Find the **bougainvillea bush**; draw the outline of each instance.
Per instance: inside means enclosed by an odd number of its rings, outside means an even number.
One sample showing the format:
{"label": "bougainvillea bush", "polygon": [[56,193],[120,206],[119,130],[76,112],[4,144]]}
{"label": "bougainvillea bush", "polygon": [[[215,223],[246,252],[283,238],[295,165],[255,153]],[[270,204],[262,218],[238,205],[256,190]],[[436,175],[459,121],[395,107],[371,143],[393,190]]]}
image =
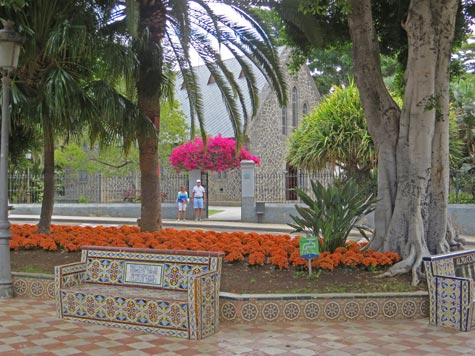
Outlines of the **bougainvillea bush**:
{"label": "bougainvillea bush", "polygon": [[[225,251],[225,261],[230,262],[246,261],[250,265],[257,265],[270,264],[282,269],[292,266],[306,268],[307,260],[300,258],[299,245],[299,237],[292,237],[288,235],[279,235],[237,232],[229,232],[178,230],[168,228],[155,232],[141,232],[138,226],[102,227],[52,225],[50,235],[36,233],[37,225],[15,225],[11,226],[12,237],[10,241],[10,248],[15,250],[40,248],[51,251],[61,250],[68,251],[78,251],[82,245],[116,246],[123,247],[188,250]],[[313,267],[332,271],[336,267],[354,268],[364,268],[370,270],[387,267],[400,260],[398,254],[390,252],[382,253],[369,250],[362,250],[363,244],[351,242],[344,247],[337,248],[334,253],[322,252],[319,258],[313,260]],[[323,241],[319,240],[321,246]]]}
{"label": "bougainvillea bush", "polygon": [[250,154],[246,149],[242,148],[238,156],[236,153],[236,141],[231,138],[224,138],[220,135],[207,139],[207,149],[205,153],[202,138],[197,138],[180,146],[173,150],[170,159],[170,163],[177,171],[186,170],[206,170],[219,172],[239,167],[241,160],[251,160],[258,164],[260,163],[259,158]]}

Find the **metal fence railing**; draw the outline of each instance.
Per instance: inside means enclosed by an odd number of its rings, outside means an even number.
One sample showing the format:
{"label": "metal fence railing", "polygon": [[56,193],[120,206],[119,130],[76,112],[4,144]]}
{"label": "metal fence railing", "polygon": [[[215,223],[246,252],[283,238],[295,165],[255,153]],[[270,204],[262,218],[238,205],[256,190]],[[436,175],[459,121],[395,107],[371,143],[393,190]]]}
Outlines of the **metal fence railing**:
{"label": "metal fence railing", "polygon": [[294,203],[300,201],[297,195],[296,189],[299,188],[303,190],[312,197],[311,181],[319,181],[325,186],[332,185],[334,178],[333,170],[325,170],[318,173],[302,173],[304,172],[288,173],[284,172],[271,174],[255,174],[255,197],[256,201],[275,203]]}
{"label": "metal fence railing", "polygon": [[[140,199],[140,174],[135,174],[124,176],[107,176],[100,174],[92,174],[82,171],[77,172],[70,172],[62,174],[56,174],[55,179],[55,202],[62,203],[94,203],[131,202]],[[13,173],[9,174],[8,188],[9,202],[14,204],[25,203],[41,203],[43,191],[43,176],[31,174],[27,172],[21,173]],[[162,175],[160,183],[162,202],[174,202],[178,191],[181,185],[185,185],[188,190],[188,173],[182,174],[172,174]]]}
{"label": "metal fence railing", "polygon": [[[134,174],[126,176],[108,176],[80,171],[57,174],[55,178],[56,189],[55,196],[55,202],[62,203],[108,203],[140,200],[140,174]],[[331,185],[335,177],[332,170],[328,169],[317,173],[311,174],[303,172],[289,173],[284,172],[271,174],[255,173],[255,198],[258,202],[281,203],[293,203],[300,202],[295,189],[300,188],[312,197],[311,180],[319,181],[326,186]],[[43,191],[43,176],[26,172],[9,173],[8,190],[9,202],[14,204],[29,203],[41,203]],[[450,203],[475,203],[475,175],[467,175],[463,177],[452,178],[450,193]],[[161,175],[160,183],[162,202],[175,202],[176,195],[181,185],[185,185],[186,189],[190,193],[188,173],[167,173]],[[241,187],[240,174],[226,178],[234,181],[226,181],[226,186]],[[216,183],[210,182],[212,189]],[[207,174],[201,178],[207,180]],[[210,199],[212,199],[211,190],[210,191]],[[206,188],[209,184],[206,180]]]}

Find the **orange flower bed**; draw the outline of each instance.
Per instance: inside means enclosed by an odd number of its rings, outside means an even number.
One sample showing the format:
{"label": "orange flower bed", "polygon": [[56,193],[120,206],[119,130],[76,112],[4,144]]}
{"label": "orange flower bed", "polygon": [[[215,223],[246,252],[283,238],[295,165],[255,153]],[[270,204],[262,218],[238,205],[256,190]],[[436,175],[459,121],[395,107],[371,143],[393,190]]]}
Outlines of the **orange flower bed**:
{"label": "orange flower bed", "polygon": [[[143,248],[186,250],[225,251],[225,262],[247,261],[250,265],[272,264],[281,269],[291,266],[307,266],[307,260],[300,258],[299,245],[300,236],[294,238],[289,235],[260,234],[256,233],[177,230],[168,228],[155,232],[143,232],[136,226],[106,227],[102,226],[92,227],[69,226],[63,225],[51,225],[51,235],[36,234],[37,225],[19,225],[13,224],[11,228],[12,237],[10,241],[10,248],[15,250],[40,248],[51,251],[61,250],[70,251],[78,251],[82,245],[92,245]],[[351,242],[344,248],[339,248],[332,254],[323,251],[318,258],[312,259],[312,265],[317,268],[332,270],[337,267],[342,266],[352,268],[366,268],[370,270],[391,265],[400,259],[398,254],[390,252],[382,253],[369,250],[362,250],[363,244]]]}

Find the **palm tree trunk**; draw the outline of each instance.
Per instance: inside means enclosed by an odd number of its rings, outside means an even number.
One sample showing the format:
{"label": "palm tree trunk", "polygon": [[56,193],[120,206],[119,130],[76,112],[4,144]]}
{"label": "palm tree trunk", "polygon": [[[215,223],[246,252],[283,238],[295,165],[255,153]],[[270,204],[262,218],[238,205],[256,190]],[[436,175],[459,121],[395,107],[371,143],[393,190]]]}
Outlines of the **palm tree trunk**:
{"label": "palm tree trunk", "polygon": [[[158,172],[158,141],[160,125],[160,103],[161,69],[157,63],[151,66],[150,59],[155,57],[151,54],[159,48],[166,29],[166,9],[162,1],[140,0],[140,27],[143,32],[146,28],[149,33],[149,43],[144,44],[138,55],[140,65],[139,70],[139,77],[137,82],[138,104],[140,112],[148,117],[156,129],[156,133],[138,133],[141,177],[141,218],[140,223],[141,231],[156,231],[162,227],[161,212],[160,178]],[[160,65],[162,61],[160,57]]]}
{"label": "palm tree trunk", "polygon": [[[162,223],[161,216],[161,206],[160,181],[158,171],[158,135],[148,134],[142,134],[138,136],[140,168],[141,174],[141,218],[140,223],[141,231],[156,231],[161,228]],[[158,131],[159,125],[160,101],[157,99],[143,97],[139,99],[139,109],[151,119]]]}
{"label": "palm tree trunk", "polygon": [[54,141],[52,128],[47,122],[44,126],[44,182],[42,206],[37,232],[42,233],[49,234],[50,230],[54,204],[55,177],[54,176]]}

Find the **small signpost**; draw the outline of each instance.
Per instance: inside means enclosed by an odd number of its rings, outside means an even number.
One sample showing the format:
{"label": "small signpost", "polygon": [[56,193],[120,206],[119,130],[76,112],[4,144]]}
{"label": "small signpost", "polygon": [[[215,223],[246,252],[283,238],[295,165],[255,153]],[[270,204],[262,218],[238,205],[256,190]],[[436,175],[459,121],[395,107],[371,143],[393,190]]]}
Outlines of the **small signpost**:
{"label": "small signpost", "polygon": [[303,258],[308,259],[308,263],[309,275],[311,275],[312,271],[312,258],[319,258],[319,249],[318,236],[313,236],[301,237],[299,241],[300,253],[300,257]]}

